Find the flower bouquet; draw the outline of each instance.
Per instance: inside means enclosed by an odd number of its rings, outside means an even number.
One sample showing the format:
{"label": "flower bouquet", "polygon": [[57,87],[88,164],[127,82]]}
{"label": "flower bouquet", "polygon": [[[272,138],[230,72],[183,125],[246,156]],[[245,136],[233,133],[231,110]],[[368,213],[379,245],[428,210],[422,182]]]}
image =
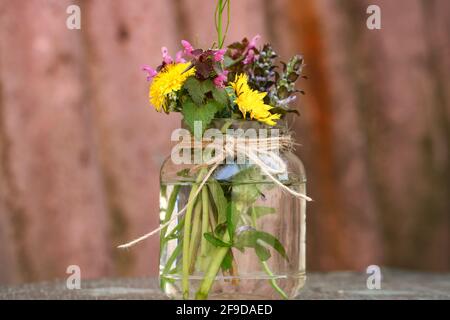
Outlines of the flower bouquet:
{"label": "flower bouquet", "polygon": [[[225,298],[229,299],[286,298],[295,296],[305,281],[305,212],[306,204],[305,175],[302,163],[292,152],[295,143],[284,121],[285,115],[298,112],[290,106],[298,91],[295,87],[296,80],[302,78],[303,58],[297,54],[279,69],[276,64],[277,56],[270,44],[257,48],[258,36],[223,46],[229,19],[230,1],[218,0],[216,12],[217,43],[207,50],[195,48],[187,41],[181,41],[183,49],[172,58],[166,48],[162,48],[162,63],[155,70],[148,66],[142,67],[148,74],[150,103],[161,113],[180,112],[183,117],[182,126],[172,134],[172,140],[179,142],[162,166],[160,180],[160,227],[146,235],[123,246],[128,247],[156,233],[160,232],[160,287],[169,297],[189,299]],[[224,29],[222,20],[225,11],[228,18]]]}

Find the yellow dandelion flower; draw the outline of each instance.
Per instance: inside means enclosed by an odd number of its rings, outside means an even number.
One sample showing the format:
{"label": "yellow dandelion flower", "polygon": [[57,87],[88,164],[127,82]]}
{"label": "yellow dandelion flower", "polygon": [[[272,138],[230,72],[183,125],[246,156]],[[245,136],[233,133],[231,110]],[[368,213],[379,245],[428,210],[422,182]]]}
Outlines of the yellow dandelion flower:
{"label": "yellow dandelion flower", "polygon": [[166,65],[154,78],[152,83],[149,89],[149,101],[155,108],[159,112],[162,110],[167,111],[167,97],[169,94],[180,90],[188,77],[192,76],[195,72],[195,68],[191,68],[191,69],[185,72],[185,70],[189,67],[190,63],[184,63],[170,64]]}
{"label": "yellow dandelion flower", "polygon": [[243,115],[244,119],[246,118],[246,114],[250,112],[250,118],[255,119],[261,122],[265,123],[269,125],[276,125],[276,120],[280,119],[281,114],[272,114],[270,111],[273,107],[264,103],[263,99],[268,94],[265,92],[260,92],[256,90],[251,89],[248,84],[248,76],[245,74],[241,74],[235,76],[235,81],[231,83],[231,87],[234,89],[236,96],[235,102]]}

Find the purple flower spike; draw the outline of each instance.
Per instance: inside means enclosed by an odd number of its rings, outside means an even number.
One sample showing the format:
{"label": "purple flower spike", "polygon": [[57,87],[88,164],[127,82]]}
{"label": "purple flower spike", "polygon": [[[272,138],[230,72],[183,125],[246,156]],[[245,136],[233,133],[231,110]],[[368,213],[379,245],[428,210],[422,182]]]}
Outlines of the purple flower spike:
{"label": "purple flower spike", "polygon": [[185,55],[189,56],[189,54],[190,56],[193,50],[194,50],[192,46],[188,41],[184,40],[181,41],[183,48],[184,46],[184,51]]}
{"label": "purple flower spike", "polygon": [[151,80],[155,75],[156,77],[157,72],[154,69],[147,65],[143,65],[142,67],[142,71],[146,72],[148,73],[147,80],[147,81],[151,81]]}
{"label": "purple flower spike", "polygon": [[173,62],[173,61],[172,57],[168,54],[168,49],[166,47],[162,47],[161,49],[163,60],[165,64],[169,64]]}
{"label": "purple flower spike", "polygon": [[227,76],[229,72],[228,70],[224,70],[223,72],[218,75],[217,76],[213,81],[214,85],[218,88],[224,88],[225,85],[224,84],[227,80]]}
{"label": "purple flower spike", "polygon": [[175,62],[178,63],[185,63],[186,61],[183,57],[183,53],[185,52],[181,51],[178,51],[176,55]]}
{"label": "purple flower spike", "polygon": [[225,52],[226,54],[227,49],[222,49],[215,51],[214,56],[214,61],[218,62],[223,60],[224,56]]}

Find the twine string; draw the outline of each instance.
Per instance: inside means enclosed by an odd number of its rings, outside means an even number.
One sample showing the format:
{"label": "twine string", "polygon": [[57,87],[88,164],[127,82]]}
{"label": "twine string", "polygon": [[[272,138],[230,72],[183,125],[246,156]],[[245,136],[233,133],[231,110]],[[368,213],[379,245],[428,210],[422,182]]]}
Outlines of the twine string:
{"label": "twine string", "polygon": [[[233,143],[227,143],[220,145],[215,141],[211,143],[211,140],[196,141],[196,143],[192,143],[192,141],[179,143],[181,148],[190,148],[194,147],[203,148],[213,146],[215,150],[219,151],[214,157],[205,162],[206,165],[212,165],[191,198],[182,209],[172,216],[170,220],[148,233],[140,237],[125,244],[119,245],[118,248],[124,249],[132,246],[150,237],[170,225],[176,219],[184,214],[191,202],[196,200],[202,189],[218,166],[229,156],[242,155],[250,160],[261,169],[262,172],[269,177],[269,179],[286,191],[296,197],[301,198],[307,201],[312,201],[312,199],[303,193],[298,192],[287,186],[274,176],[275,175],[287,173],[287,167],[285,161],[280,157],[276,151],[285,150],[292,150],[294,145],[293,139],[288,135],[278,137],[258,138],[227,137],[227,142],[231,141]],[[265,162],[270,160],[271,166]]]}

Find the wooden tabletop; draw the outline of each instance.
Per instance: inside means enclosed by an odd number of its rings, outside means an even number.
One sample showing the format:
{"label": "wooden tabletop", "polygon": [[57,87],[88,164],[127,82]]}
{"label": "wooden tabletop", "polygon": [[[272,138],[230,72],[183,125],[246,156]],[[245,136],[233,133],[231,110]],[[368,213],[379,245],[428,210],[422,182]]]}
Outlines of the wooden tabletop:
{"label": "wooden tabletop", "polygon": [[[381,289],[368,289],[366,283],[368,275],[364,273],[348,272],[313,273],[308,274],[307,284],[296,299],[376,299],[450,299],[450,273],[425,273],[396,270],[382,270]],[[134,299],[166,299],[158,287],[158,280],[154,278],[116,278],[116,279],[82,280],[81,289],[67,290],[65,281],[60,281],[33,283],[15,286],[0,286],[0,299]]]}

